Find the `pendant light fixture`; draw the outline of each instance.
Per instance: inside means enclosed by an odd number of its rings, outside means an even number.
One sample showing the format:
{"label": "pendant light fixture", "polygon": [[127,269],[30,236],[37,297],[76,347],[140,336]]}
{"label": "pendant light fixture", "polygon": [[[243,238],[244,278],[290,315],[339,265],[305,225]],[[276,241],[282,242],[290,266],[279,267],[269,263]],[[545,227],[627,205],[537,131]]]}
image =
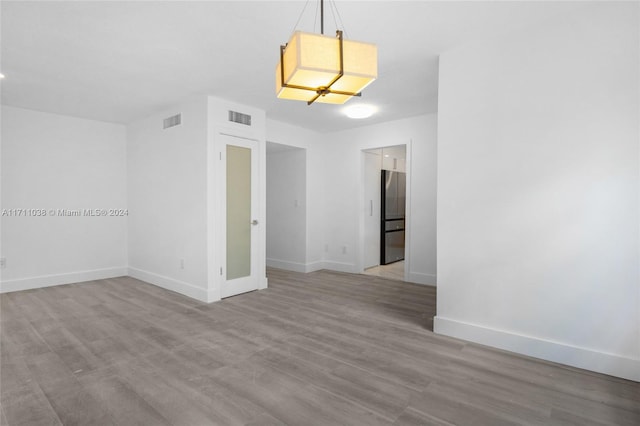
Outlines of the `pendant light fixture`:
{"label": "pendant light fixture", "polygon": [[309,105],[315,102],[338,104],[342,104],[354,96],[361,96],[361,91],[377,78],[377,46],[374,44],[343,39],[343,32],[337,29],[335,37],[324,35],[324,0],[320,0],[321,34],[295,31],[286,45],[280,46],[280,60],[276,69],[276,93],[278,98],[305,101]]}

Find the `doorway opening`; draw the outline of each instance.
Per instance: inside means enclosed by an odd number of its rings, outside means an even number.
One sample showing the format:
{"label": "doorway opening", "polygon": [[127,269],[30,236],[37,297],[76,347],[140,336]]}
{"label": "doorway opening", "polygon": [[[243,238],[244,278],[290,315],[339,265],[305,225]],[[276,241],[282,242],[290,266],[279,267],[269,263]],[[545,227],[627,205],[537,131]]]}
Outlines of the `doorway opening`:
{"label": "doorway opening", "polygon": [[306,149],[267,141],[266,149],[266,266],[270,267],[301,272],[306,272],[307,257],[307,228]]}
{"label": "doorway opening", "polygon": [[364,204],[362,236],[363,246],[362,270],[364,274],[405,281],[407,265],[405,261],[408,257],[407,230],[407,150],[406,145],[397,145],[362,151],[364,165],[363,184]]}

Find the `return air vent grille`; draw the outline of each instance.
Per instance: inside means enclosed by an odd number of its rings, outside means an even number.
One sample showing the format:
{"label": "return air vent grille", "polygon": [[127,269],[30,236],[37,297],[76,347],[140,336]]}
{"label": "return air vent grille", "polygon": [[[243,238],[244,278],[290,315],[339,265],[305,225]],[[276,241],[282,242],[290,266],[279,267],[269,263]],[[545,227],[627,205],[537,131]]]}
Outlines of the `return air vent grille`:
{"label": "return air vent grille", "polygon": [[181,124],[181,114],[178,114],[164,119],[163,122],[163,129],[165,129],[176,126]]}
{"label": "return air vent grille", "polygon": [[251,126],[251,115],[245,114],[238,112],[229,110],[229,121],[237,123],[246,125]]}

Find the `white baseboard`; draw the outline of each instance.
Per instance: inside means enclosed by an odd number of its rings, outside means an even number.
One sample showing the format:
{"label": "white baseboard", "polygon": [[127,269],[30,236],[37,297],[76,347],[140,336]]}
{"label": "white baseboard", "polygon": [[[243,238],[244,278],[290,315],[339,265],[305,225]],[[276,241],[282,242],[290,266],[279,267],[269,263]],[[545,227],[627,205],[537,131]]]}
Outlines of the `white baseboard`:
{"label": "white baseboard", "polygon": [[640,382],[640,360],[592,350],[560,343],[485,327],[436,316],[434,320],[434,329],[436,333],[458,338],[518,353],[596,372]]}
{"label": "white baseboard", "polygon": [[5,293],[46,287],[90,281],[104,279],[113,278],[127,275],[127,267],[116,267],[96,270],[79,271],[62,274],[49,275],[2,281],[0,284],[0,293]]}
{"label": "white baseboard", "polygon": [[[211,290],[207,291],[207,298],[206,303],[208,303],[217,302],[221,300],[220,294],[220,290],[218,289],[214,289],[216,290]],[[201,299],[196,299],[199,300]]]}
{"label": "white baseboard", "polygon": [[168,290],[170,290],[203,302],[208,303],[210,302],[208,289],[200,287],[181,281],[154,273],[131,267],[128,267],[128,275],[135,278]]}
{"label": "white baseboard", "polygon": [[308,273],[324,269],[327,269],[324,261],[319,261],[308,263],[302,263],[286,261],[275,259],[266,259],[266,266],[291,271],[304,273]]}
{"label": "white baseboard", "polygon": [[297,272],[301,272],[303,273],[307,272],[307,265],[303,263],[294,262],[275,259],[271,259],[267,258],[266,261],[266,266],[275,268]]}
{"label": "white baseboard", "polygon": [[429,274],[413,272],[409,272],[408,276],[406,281],[413,283],[436,286],[437,280],[435,274]]}
{"label": "white baseboard", "polygon": [[314,261],[316,262],[307,263],[306,266],[305,272],[308,273],[318,271],[324,269],[325,269],[325,265],[324,261]]}
{"label": "white baseboard", "polygon": [[353,273],[358,273],[355,265],[350,263],[345,263],[330,261],[326,261],[322,263],[324,264],[324,269],[340,272]]}

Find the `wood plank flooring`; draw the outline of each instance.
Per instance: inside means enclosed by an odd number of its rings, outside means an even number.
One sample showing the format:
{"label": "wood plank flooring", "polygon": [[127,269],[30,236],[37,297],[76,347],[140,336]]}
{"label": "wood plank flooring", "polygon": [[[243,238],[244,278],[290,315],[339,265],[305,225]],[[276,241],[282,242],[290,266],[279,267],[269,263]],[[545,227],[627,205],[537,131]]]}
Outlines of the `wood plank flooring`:
{"label": "wood plank flooring", "polygon": [[5,294],[0,296],[1,308],[0,425],[10,425],[430,425],[640,425],[640,384],[521,356],[433,334],[431,330],[435,307],[435,288],[404,283],[376,277],[321,271],[308,274],[269,270],[269,289],[233,297],[212,305],[204,304],[128,277]]}

